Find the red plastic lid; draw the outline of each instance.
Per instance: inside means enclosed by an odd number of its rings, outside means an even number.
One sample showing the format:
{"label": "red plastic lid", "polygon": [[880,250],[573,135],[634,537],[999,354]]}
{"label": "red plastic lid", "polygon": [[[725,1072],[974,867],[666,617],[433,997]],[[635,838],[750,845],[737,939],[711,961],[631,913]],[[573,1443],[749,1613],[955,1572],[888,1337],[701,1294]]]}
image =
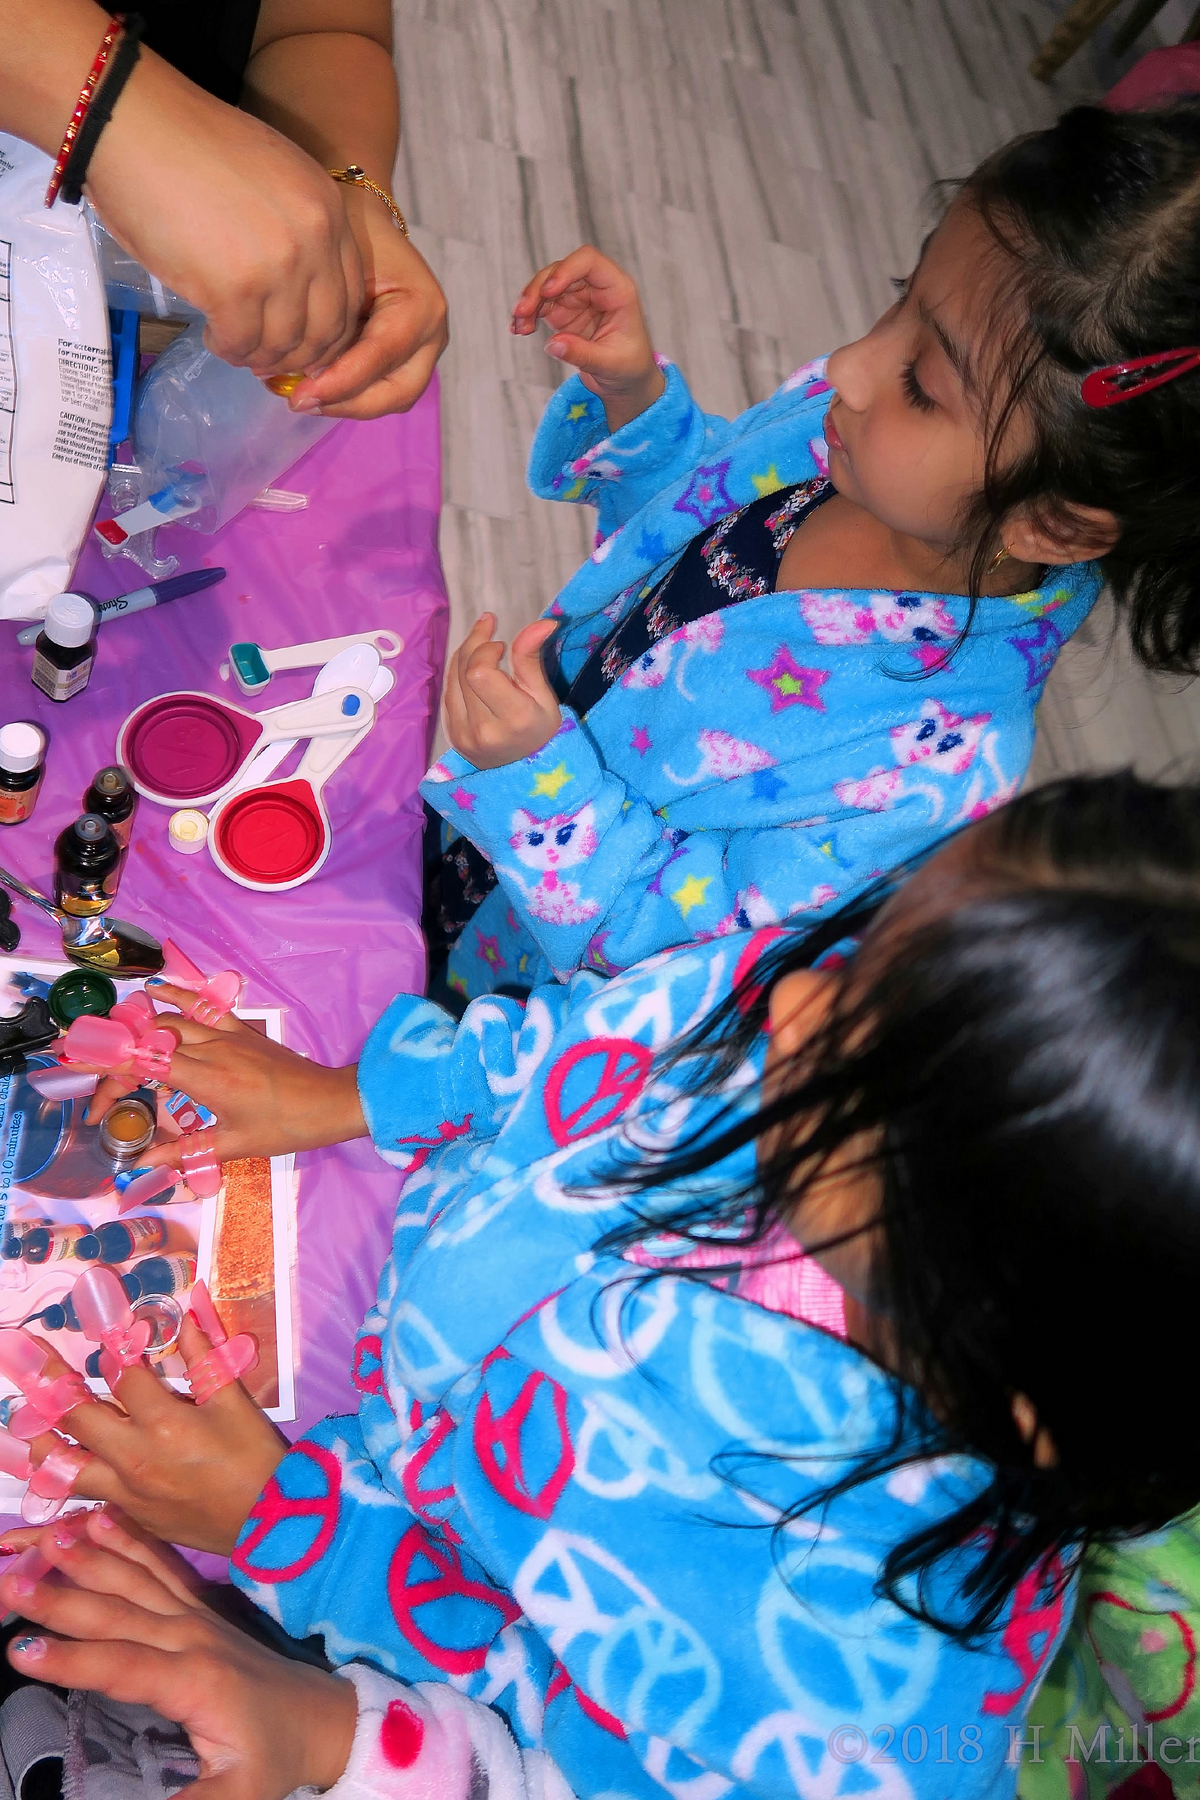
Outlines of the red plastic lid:
{"label": "red plastic lid", "polygon": [[229,782],[262,736],[262,727],[251,716],[203,695],[167,695],[152,701],[133,715],[124,732],[123,761],[141,787],[174,800],[187,801],[211,794]]}
{"label": "red plastic lid", "polygon": [[265,883],[283,883],[297,879],[314,866],[326,845],[326,826],[308,781],[300,780],[272,785],[235,796],[220,813],[215,830],[216,847],[230,868],[245,879]]}

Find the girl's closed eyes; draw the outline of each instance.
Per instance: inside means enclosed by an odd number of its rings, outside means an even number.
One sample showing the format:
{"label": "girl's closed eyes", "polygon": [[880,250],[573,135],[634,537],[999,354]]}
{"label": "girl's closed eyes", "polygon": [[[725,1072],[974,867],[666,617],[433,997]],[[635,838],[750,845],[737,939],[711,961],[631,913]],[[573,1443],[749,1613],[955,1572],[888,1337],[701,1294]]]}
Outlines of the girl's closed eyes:
{"label": "girl's closed eyes", "polygon": [[917,366],[915,360],[911,360],[903,365],[901,379],[910,404],[921,412],[933,412],[936,408],[936,403],[920,384],[917,374]]}

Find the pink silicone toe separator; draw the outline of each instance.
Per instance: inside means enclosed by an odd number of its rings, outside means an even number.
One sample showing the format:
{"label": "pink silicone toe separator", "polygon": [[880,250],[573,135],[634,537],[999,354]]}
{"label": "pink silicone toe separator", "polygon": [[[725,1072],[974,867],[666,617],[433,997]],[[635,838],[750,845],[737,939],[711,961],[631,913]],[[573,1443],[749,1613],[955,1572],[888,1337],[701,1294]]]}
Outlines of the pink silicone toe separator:
{"label": "pink silicone toe separator", "polygon": [[54,1100],[90,1097],[95,1091],[101,1078],[96,1074],[77,1073],[66,1066],[55,1066],[49,1068],[28,1070],[26,1076],[28,1083],[43,1098]]}
{"label": "pink silicone toe separator", "polygon": [[222,1178],[221,1165],[213,1150],[213,1127],[208,1127],[187,1136],[188,1147],[181,1156],[181,1165],[185,1182],[197,1198],[209,1198],[220,1190]]}
{"label": "pink silicone toe separator", "polygon": [[213,1347],[203,1359],[189,1370],[188,1378],[196,1403],[202,1403],[256,1365],[258,1360],[257,1343],[250,1334],[240,1334],[230,1339],[218,1314],[205,1283],[200,1279],[193,1286],[189,1300],[189,1310],[196,1323],[209,1339]]}
{"label": "pink silicone toe separator", "polygon": [[242,1333],[213,1348],[202,1360],[188,1371],[188,1378],[194,1400],[201,1405],[257,1365],[258,1359],[257,1342],[251,1334]]}
{"label": "pink silicone toe separator", "polygon": [[216,1310],[205,1281],[199,1278],[193,1285],[189,1297],[189,1310],[195,1322],[214,1347],[225,1343],[229,1335]]}
{"label": "pink silicone toe separator", "polygon": [[46,1523],[55,1517],[71,1494],[75,1483],[84,1466],[90,1459],[88,1453],[74,1445],[56,1444],[38,1468],[32,1474],[21,1507],[21,1513],[26,1522],[34,1525]]}
{"label": "pink silicone toe separator", "polygon": [[0,1428],[0,1470],[19,1480],[28,1480],[31,1468],[31,1461],[27,1443],[9,1432]]}
{"label": "pink silicone toe separator", "polygon": [[15,1383],[30,1404],[19,1408],[9,1424],[14,1436],[29,1440],[55,1425],[63,1415],[88,1397],[83,1378],[71,1370],[51,1380],[41,1375],[48,1359],[48,1351],[37,1339],[21,1328],[0,1329],[0,1373]]}
{"label": "pink silicone toe separator", "polygon": [[72,1296],[82,1335],[90,1341],[101,1344],[121,1370],[133,1366],[141,1360],[152,1335],[152,1327],[148,1319],[135,1320],[124,1288],[112,1269],[100,1263],[91,1263],[75,1281]]}
{"label": "pink silicone toe separator", "polygon": [[163,945],[164,958],[163,975],[166,980],[196,993],[197,999],[184,1015],[208,1026],[215,1026],[236,1006],[242,991],[243,977],[234,970],[222,970],[209,977],[168,938]]}
{"label": "pink silicone toe separator", "polygon": [[140,1206],[174,1186],[180,1179],[179,1171],[170,1167],[157,1167],[136,1178],[128,1184],[119,1198],[118,1216]]}

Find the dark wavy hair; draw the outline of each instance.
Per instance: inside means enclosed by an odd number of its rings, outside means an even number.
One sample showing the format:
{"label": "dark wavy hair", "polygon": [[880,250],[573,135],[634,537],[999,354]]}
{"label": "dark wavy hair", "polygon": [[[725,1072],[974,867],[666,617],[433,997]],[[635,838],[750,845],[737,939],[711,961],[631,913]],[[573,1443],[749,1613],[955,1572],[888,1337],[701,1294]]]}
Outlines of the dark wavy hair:
{"label": "dark wavy hair", "polygon": [[[1069,1547],[1160,1527],[1200,1501],[1200,1441],[1187,1416],[1200,1279],[1200,789],[1154,787],[1125,774],[1066,780],[1027,794],[970,831],[977,842],[957,900],[906,921],[901,907],[867,925],[859,953],[840,975],[830,1015],[782,1094],[751,1114],[719,1110],[716,1127],[657,1156],[631,1140],[616,1180],[629,1192],[638,1222],[602,1240],[608,1252],[666,1230],[697,1238],[718,1222],[735,1236],[725,1274],[746,1247],[793,1218],[830,1160],[856,1144],[882,1184],[882,1207],[871,1238],[871,1304],[894,1339],[895,1423],[890,1439],[797,1511],[805,1512],[913,1458],[968,1453],[984,1460],[992,1479],[976,1500],[889,1551],[878,1589],[905,1609],[966,1642],[990,1628],[1018,1580]],[[669,1068],[687,1061],[691,1091],[719,1099],[765,1023],[771,986],[870,915],[870,898],[810,936],[780,939],[732,997],[666,1055]],[[714,1169],[726,1156],[779,1126],[782,1148],[759,1163],[751,1184],[713,1192]],[[1040,1468],[1013,1420],[1013,1395],[1027,1395],[1058,1451],[1054,1468]],[[952,1613],[932,1605],[934,1575],[968,1543],[977,1548]],[[697,1197],[676,1205],[668,1183]]]}
{"label": "dark wavy hair", "polygon": [[[1200,101],[1187,100],[1155,112],[1116,113],[1090,106],[1071,109],[1052,128],[1019,138],[993,153],[956,191],[960,200],[977,208],[1001,253],[1001,279],[991,307],[992,401],[984,407],[987,454],[983,488],[964,521],[964,542],[972,547],[968,591],[976,597],[1000,542],[1000,523],[1013,508],[1027,504],[1051,534],[1068,533],[1067,503],[1105,509],[1116,517],[1121,537],[1100,561],[1120,609],[1126,613],[1137,652],[1149,667],[1188,673],[1200,669],[1200,370],[1106,409],[1089,409],[1079,395],[1086,372],[1114,361],[1200,343]],[[1032,425],[1033,445],[1014,461],[1001,448],[1016,414]]]}

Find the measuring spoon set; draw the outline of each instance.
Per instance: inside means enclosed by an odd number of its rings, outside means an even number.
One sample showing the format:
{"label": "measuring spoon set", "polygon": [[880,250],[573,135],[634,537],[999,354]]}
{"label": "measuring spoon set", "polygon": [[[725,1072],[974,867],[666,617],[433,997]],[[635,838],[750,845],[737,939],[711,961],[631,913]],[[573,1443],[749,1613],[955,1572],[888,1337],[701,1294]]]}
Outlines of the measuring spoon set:
{"label": "measuring spoon set", "polygon": [[[311,697],[255,713],[206,693],[185,691],[158,696],[133,710],[120,729],[115,753],[141,795],[162,805],[193,808],[209,805],[207,846],[219,869],[239,885],[261,891],[281,891],[310,881],[328,858],[333,834],[323,796],[324,786],[373,728],[376,704],[394,687],[395,674],[380,661],[398,656],[404,642],[392,632],[379,630],[268,652],[253,644],[232,646],[231,663],[243,692],[259,692],[276,669],[321,666]],[[286,757],[305,739],[308,747],[290,776],[271,779]]]}

